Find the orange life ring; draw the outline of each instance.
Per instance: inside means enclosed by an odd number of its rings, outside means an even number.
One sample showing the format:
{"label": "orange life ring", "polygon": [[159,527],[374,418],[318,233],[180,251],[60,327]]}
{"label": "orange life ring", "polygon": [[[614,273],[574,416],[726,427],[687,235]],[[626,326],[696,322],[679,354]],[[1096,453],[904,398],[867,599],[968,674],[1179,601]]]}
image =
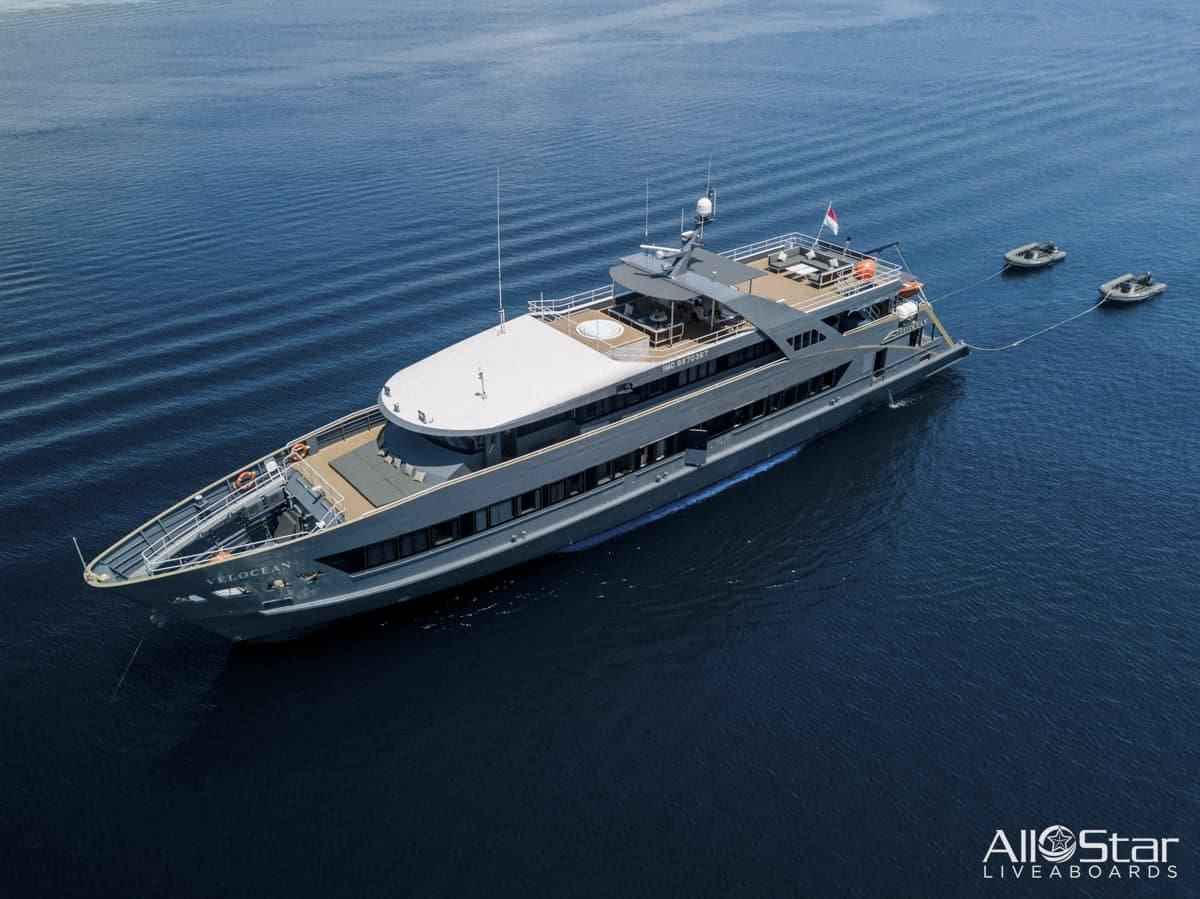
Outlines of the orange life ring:
{"label": "orange life ring", "polygon": [[220,550],[206,561],[215,562],[224,561],[233,557],[233,554],[225,550]]}
{"label": "orange life ring", "polygon": [[898,298],[908,298],[916,295],[923,289],[923,283],[918,281],[907,281],[902,283],[902,287],[898,293]]}
{"label": "orange life ring", "polygon": [[876,265],[874,259],[861,259],[854,267],[854,274],[856,279],[861,280],[869,280],[874,277],[876,270]]}
{"label": "orange life ring", "polygon": [[235,481],[234,486],[235,490],[247,490],[253,487],[255,479],[255,473],[249,469],[240,473]]}
{"label": "orange life ring", "polygon": [[308,444],[303,442],[298,442],[290,447],[290,461],[299,461],[303,459],[308,455],[310,448]]}

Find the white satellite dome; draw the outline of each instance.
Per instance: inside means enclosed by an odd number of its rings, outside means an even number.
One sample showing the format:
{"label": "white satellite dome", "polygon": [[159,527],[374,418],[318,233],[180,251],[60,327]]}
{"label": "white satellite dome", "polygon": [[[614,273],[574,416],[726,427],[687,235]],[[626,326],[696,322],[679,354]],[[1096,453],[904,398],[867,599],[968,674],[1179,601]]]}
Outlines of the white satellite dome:
{"label": "white satellite dome", "polygon": [[713,211],[713,205],[712,200],[706,196],[701,198],[697,201],[696,208],[696,212],[699,217],[708,217],[712,215]]}

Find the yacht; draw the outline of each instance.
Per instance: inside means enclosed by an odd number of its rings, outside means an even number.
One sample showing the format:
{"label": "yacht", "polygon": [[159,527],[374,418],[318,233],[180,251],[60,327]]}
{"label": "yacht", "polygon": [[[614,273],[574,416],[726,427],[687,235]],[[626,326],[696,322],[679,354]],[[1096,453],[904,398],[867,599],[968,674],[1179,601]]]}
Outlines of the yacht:
{"label": "yacht", "polygon": [[375,402],[310,432],[299,435],[198,490],[128,534],[84,567],[85,581],[155,609],[155,619],[174,616],[236,641],[285,639],[339,619],[456,586],[534,558],[591,542],[857,418],[967,356],[969,348],[950,337],[911,272],[883,258],[884,247],[864,253],[795,231],[720,253],[703,246],[715,216],[715,191],[708,190],[677,246],[643,245],[609,269],[610,283],[580,294],[528,303],[528,312],[460,341],[395,372],[382,385]]}

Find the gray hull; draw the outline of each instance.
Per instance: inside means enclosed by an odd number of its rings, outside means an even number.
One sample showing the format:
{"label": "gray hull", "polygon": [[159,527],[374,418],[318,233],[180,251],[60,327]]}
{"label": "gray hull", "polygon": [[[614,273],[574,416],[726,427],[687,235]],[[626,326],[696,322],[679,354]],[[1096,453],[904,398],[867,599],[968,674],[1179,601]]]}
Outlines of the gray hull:
{"label": "gray hull", "polygon": [[[314,569],[314,559],[329,551],[331,533],[217,565],[170,575],[170,588],[159,578],[114,585],[113,590],[182,620],[188,620],[236,641],[291,637],[345,617],[360,614],[460,585],[596,537],[850,422],[968,355],[968,348],[957,344],[903,363],[885,377],[872,377],[869,371],[809,401],[757,419],[710,440],[700,459],[689,451],[644,467],[574,498],[513,520],[508,526],[494,528],[403,561],[355,574],[325,571],[310,583],[300,575]],[[368,532],[357,540],[405,531],[414,513],[403,508],[373,516]],[[785,383],[795,375],[779,371],[773,378],[765,371],[743,387],[746,397]],[[549,453],[537,462],[548,480],[581,463]],[[691,423],[663,409],[661,424],[641,423],[641,429],[657,427],[662,433]],[[261,584],[276,580],[286,585],[264,602]],[[243,595],[214,598],[213,590],[235,591],[251,584],[255,588]],[[704,414],[692,399],[691,420]],[[483,501],[478,497],[466,497],[464,508]],[[529,469],[513,478],[529,483]],[[618,434],[612,448],[621,446]],[[166,604],[164,594],[175,594]]]}

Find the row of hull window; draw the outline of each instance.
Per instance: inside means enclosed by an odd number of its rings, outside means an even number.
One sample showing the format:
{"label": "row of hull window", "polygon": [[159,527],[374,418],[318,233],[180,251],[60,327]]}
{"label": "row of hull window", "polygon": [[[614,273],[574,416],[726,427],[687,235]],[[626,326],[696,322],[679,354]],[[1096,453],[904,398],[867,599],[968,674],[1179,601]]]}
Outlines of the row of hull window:
{"label": "row of hull window", "polygon": [[[606,417],[625,408],[636,405],[680,387],[688,385],[751,361],[769,356],[779,357],[780,353],[769,339],[761,341],[715,359],[705,361],[618,394],[578,407],[571,414],[575,421],[580,424]],[[543,426],[540,422],[537,427]]]}
{"label": "row of hull window", "polygon": [[[688,431],[682,431],[584,471],[477,510],[408,533],[316,560],[321,563],[348,573],[355,573],[389,564],[482,532],[583,494],[646,467],[683,452],[688,440]],[[849,367],[847,363],[822,374],[708,420],[698,426],[711,438],[731,431],[744,424],[803,401],[836,385]]]}
{"label": "row of hull window", "polygon": [[816,329],[812,329],[792,336],[787,339],[793,350],[799,350],[810,346],[826,339],[826,335]]}

